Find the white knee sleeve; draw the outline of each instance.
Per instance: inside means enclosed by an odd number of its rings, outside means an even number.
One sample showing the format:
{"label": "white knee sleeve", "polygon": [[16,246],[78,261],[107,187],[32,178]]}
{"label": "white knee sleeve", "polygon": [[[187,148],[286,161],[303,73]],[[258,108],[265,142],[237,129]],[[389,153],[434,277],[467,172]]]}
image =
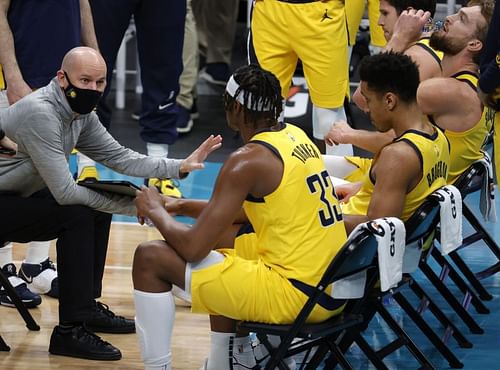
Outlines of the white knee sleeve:
{"label": "white knee sleeve", "polygon": [[171,370],[171,342],[175,313],[175,305],[174,298],[171,292],[159,293],[151,293],[134,290],[134,300],[136,312],[136,330],[139,342],[141,353],[146,370]]}
{"label": "white knee sleeve", "polygon": [[[328,133],[334,122],[339,121],[345,121],[347,120],[345,112],[343,107],[329,109],[317,107],[313,105],[313,135],[316,140],[324,140],[325,135]],[[326,154],[344,156],[353,154],[352,145],[348,144],[340,144],[332,146],[326,145]]]}

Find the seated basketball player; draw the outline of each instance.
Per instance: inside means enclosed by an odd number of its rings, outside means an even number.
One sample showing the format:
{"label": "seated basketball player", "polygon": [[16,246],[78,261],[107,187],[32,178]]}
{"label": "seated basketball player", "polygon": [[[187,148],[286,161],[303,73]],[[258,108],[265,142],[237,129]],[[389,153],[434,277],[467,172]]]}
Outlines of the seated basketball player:
{"label": "seated basketball player", "polygon": [[407,55],[392,53],[384,53],[364,59],[360,67],[361,92],[367,103],[369,116],[377,130],[383,132],[393,129],[397,137],[393,142],[385,146],[377,153],[361,183],[337,186],[336,191],[340,198],[346,201],[342,208],[348,233],[358,224],[375,218],[393,216],[406,220],[414,212],[427,196],[446,183],[449,163],[449,145],[445,135],[426,120],[422,119],[422,114],[416,102],[416,94],[419,83],[419,73],[416,64]]}
{"label": "seated basketball player", "polygon": [[[483,46],[493,5],[492,0],[476,0],[455,14],[448,16],[443,29],[434,32],[430,38],[430,46],[443,52],[442,66],[443,70],[443,77],[432,78],[422,81],[417,92],[417,101],[422,112],[429,117],[434,124],[442,129],[450,142],[450,155],[453,159],[450,163],[448,183],[452,183],[471,163],[483,157],[480,151],[493,123],[492,114],[482,106],[476,92],[479,71],[478,62]],[[330,132],[332,140],[351,143],[366,150],[376,151],[391,141],[396,136],[392,132],[384,138],[377,132],[351,129],[347,124],[339,123]],[[370,161],[357,158],[336,158],[330,157],[325,159],[329,171],[336,176],[345,177],[349,180],[353,180],[368,168]],[[394,31],[403,44],[412,44],[411,35],[418,35],[418,31],[427,20],[428,14],[411,10],[403,12]],[[402,24],[405,32],[400,32]],[[423,68],[421,62],[419,69]],[[357,166],[360,170],[356,171]]]}
{"label": "seated basketball player", "polygon": [[[139,219],[149,218],[155,225],[166,240],[142,243],[136,250],[133,266],[133,275],[137,331],[146,368],[171,369],[171,341],[175,310],[174,300],[171,290],[174,284],[192,294],[192,311],[205,312],[211,315],[211,348],[209,358],[203,369],[225,370],[230,368],[228,357],[229,345],[235,335],[235,323],[239,320],[250,320],[271,323],[292,323],[307,297],[292,285],[289,279],[293,278],[312,285],[317,283],[329,262],[347,239],[338,203],[319,151],[302,130],[290,124],[279,124],[277,120],[282,110],[282,104],[280,84],[274,75],[253,65],[239,68],[229,80],[224,97],[226,114],[229,126],[240,132],[245,144],[228,158],[220,171],[212,197],[206,204],[191,228],[174,220],[164,207],[164,198],[153,188],[144,188],[137,193],[136,203]],[[233,244],[239,227],[233,224],[251,222],[255,232],[253,242]],[[314,322],[324,320],[338,312],[317,307],[308,320]],[[236,348],[248,347],[251,339],[247,336],[234,338]],[[197,207],[195,203],[186,205],[185,213],[189,213],[189,207]],[[236,364],[233,369],[243,369]]]}

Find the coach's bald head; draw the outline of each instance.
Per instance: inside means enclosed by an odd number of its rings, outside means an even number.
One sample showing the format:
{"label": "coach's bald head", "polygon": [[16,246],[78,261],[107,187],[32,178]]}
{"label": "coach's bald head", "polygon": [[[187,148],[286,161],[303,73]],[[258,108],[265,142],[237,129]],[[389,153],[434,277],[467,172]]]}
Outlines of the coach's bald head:
{"label": "coach's bald head", "polygon": [[103,58],[99,52],[89,47],[76,47],[67,52],[63,59],[61,69],[57,72],[57,76],[60,85],[63,89],[67,88],[70,83],[78,88],[85,89],[95,90],[103,92],[106,85],[106,64]]}

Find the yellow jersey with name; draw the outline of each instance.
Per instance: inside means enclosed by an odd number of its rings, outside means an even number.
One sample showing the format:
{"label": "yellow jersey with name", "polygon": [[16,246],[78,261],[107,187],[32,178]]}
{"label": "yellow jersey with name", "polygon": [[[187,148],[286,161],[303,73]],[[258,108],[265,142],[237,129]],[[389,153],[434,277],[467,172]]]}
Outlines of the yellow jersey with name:
{"label": "yellow jersey with name", "polygon": [[[448,130],[443,130],[450,143],[450,157],[454,159],[450,163],[448,183],[452,183],[475,161],[484,157],[480,150],[484,145],[488,134],[491,130],[493,126],[495,113],[492,109],[484,106],[481,118],[471,129],[461,132],[456,132]],[[468,84],[475,92],[477,89],[478,79],[478,75],[467,71],[456,73],[453,77]]]}
{"label": "yellow jersey with name", "polygon": [[289,279],[293,278],[312,285],[316,285],[327,266],[347,239],[339,204],[319,150],[301,129],[289,124],[279,131],[267,131],[256,134],[250,142],[266,146],[283,161],[283,174],[281,183],[274,192],[261,199],[248,197],[243,206],[257,236],[256,248],[258,256],[267,266]]}
{"label": "yellow jersey with name", "polygon": [[[422,177],[418,183],[411,191],[407,193],[401,219],[405,222],[430,194],[439,188],[447,184],[448,169],[450,160],[449,144],[447,139],[441,130],[436,128],[434,134],[430,135],[414,130],[407,131],[402,135],[394,140],[394,142],[404,141],[415,150],[420,160],[422,171]],[[370,169],[364,177],[362,186],[359,192],[348,201],[342,208],[343,214],[358,215],[366,215],[374,189],[374,182],[371,170],[378,159],[375,158]],[[400,165],[404,166],[404,162]]]}

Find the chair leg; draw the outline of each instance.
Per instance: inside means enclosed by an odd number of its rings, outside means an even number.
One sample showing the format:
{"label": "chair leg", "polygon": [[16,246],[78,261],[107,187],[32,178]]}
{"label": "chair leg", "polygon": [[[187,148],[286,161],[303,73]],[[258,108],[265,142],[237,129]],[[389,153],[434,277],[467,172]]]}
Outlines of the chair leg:
{"label": "chair leg", "polygon": [[464,202],[462,211],[463,215],[473,228],[481,237],[480,239],[482,239],[496,257],[500,260],[500,248],[488,232],[467,205]]}
{"label": "chair leg", "polygon": [[434,259],[438,262],[441,267],[446,268],[447,273],[450,278],[453,282],[461,291],[466,297],[469,296],[470,298],[470,302],[474,307],[478,313],[483,314],[487,314],[491,312],[479,298],[476,294],[467,284],[449,262],[441,254],[436,248],[431,253]]}
{"label": "chair leg", "polygon": [[427,369],[436,369],[423,353],[416,345],[404,330],[402,329],[385,308],[381,302],[377,302],[377,311],[393,331],[394,331],[398,338],[402,339],[408,349],[413,355],[421,365]]}
{"label": "chair leg", "polygon": [[31,315],[26,307],[21,300],[13,287],[6,276],[0,271],[0,285],[3,286],[9,296],[20,314],[24,320],[28,329],[31,330],[36,331],[40,330],[40,328]]}
{"label": "chair leg", "polygon": [[0,351],[10,351],[10,348],[3,339],[1,335],[0,337]]}
{"label": "chair leg", "polygon": [[388,369],[388,368],[377,353],[368,343],[363,337],[360,332],[353,336],[354,342],[358,345],[361,350],[375,367],[375,368],[379,370]]}
{"label": "chair leg", "polygon": [[485,278],[489,277],[495,274],[500,271],[500,261],[493,265],[481,271],[476,273],[475,275],[477,279],[481,280]]}
{"label": "chair leg", "polygon": [[[420,299],[422,303],[423,309],[418,309],[417,312],[421,315],[425,310],[425,308],[429,308],[431,312],[442,325],[446,330],[450,329],[450,332],[458,343],[460,347],[465,348],[472,348],[472,344],[462,333],[455,325],[444,313],[436,304],[431,298],[414,279],[410,285],[410,287],[415,295]],[[446,343],[447,339],[443,337],[443,342]]]}
{"label": "chair leg", "polygon": [[431,342],[434,346],[442,355],[449,363],[450,367],[455,368],[463,368],[463,364],[440,338],[420,315],[411,305],[402,294],[398,292],[392,296],[400,306],[403,309],[419,328],[422,332]]}
{"label": "chair leg", "polygon": [[476,291],[481,299],[487,301],[492,300],[493,296],[490,294],[479,280],[476,275],[472,272],[458,253],[456,250],[448,254],[452,260],[465,277]]}
{"label": "chair leg", "polygon": [[434,272],[426,263],[421,263],[419,267],[424,274],[435,287],[447,302],[455,311],[457,314],[469,328],[470,331],[475,334],[483,334],[484,330],[481,328],[470,314],[460,303],[456,298]]}

